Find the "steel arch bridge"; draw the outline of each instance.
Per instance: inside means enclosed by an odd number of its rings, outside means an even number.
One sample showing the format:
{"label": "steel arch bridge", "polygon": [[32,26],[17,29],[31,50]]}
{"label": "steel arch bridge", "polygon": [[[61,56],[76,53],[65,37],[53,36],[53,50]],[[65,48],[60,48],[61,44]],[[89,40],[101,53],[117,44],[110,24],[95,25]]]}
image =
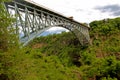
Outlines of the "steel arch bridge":
{"label": "steel arch bridge", "polygon": [[11,2],[5,3],[6,8],[9,13],[9,14],[16,15],[16,17],[15,15],[16,21],[15,26],[19,28],[19,31],[17,31],[21,36],[20,35],[20,40],[23,44],[24,47],[27,44],[33,39],[41,33],[47,29],[48,29],[55,26],[59,26],[67,29],[74,33],[77,38],[78,38],[82,46],[89,44],[90,37],[89,36],[89,27],[82,24],[74,20],[63,15],[59,13],[42,6],[33,2],[29,0],[14,0]]}

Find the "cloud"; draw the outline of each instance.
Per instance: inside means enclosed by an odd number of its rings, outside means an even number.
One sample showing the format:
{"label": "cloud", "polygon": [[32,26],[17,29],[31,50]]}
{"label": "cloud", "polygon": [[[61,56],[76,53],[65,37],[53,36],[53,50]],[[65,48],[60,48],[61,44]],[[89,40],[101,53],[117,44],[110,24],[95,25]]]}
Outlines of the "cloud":
{"label": "cloud", "polygon": [[77,9],[74,11],[78,12],[85,11],[82,9]]}
{"label": "cloud", "polygon": [[101,6],[98,6],[93,9],[95,9],[100,11],[104,13],[107,12],[114,16],[120,16],[120,5],[116,4],[112,4],[114,5]]}

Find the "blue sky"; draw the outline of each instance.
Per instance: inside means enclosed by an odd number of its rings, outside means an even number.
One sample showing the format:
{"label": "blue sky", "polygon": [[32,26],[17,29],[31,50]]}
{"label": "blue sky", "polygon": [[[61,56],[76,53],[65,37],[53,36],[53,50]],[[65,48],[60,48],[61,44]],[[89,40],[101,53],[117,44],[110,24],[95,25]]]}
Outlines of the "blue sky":
{"label": "blue sky", "polygon": [[53,27],[49,29],[40,34],[39,36],[45,36],[51,34],[59,34],[64,31],[67,32],[68,32],[70,31],[66,29],[61,27]]}

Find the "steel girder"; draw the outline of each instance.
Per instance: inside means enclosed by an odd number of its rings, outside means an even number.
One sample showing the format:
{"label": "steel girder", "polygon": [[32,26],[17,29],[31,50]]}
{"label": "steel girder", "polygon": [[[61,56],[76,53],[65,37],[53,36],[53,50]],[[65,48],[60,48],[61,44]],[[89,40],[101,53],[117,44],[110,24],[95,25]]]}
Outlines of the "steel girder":
{"label": "steel girder", "polygon": [[19,30],[17,31],[20,35],[20,42],[24,43],[22,44],[24,45],[28,44],[28,42],[35,38],[37,36],[41,33],[47,29],[49,29],[51,27],[58,26],[63,27],[73,32],[77,37],[82,45],[84,45],[88,44],[90,39],[89,34],[89,27],[86,26],[72,19],[66,17],[58,13],[45,8],[35,4],[35,3],[24,0],[15,0],[13,1],[8,3],[4,3],[6,4],[6,7],[8,11],[11,15],[15,15],[16,21],[15,26],[19,28]]}

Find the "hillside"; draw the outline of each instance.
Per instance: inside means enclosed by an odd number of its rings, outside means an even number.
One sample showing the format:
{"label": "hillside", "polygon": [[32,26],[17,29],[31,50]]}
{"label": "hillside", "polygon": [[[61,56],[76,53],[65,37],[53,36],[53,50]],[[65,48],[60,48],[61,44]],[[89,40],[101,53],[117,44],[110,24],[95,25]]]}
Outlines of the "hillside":
{"label": "hillside", "polygon": [[[62,34],[54,35],[50,35],[46,37],[43,37],[37,38],[29,45],[34,49],[39,49],[43,54],[48,56],[50,55],[54,55],[58,57],[62,63],[64,65],[68,67],[76,66],[76,68],[80,69],[80,70],[77,75],[80,74],[79,77],[80,75],[82,80],[83,78],[81,77],[85,77],[86,79],[97,80],[113,80],[111,79],[117,80],[115,79],[119,80],[120,78],[120,39],[120,18],[116,18],[114,19],[107,19],[99,21],[94,21],[90,23],[91,28],[90,32],[91,42],[92,45],[85,47],[81,46],[78,40],[73,34],[69,32],[67,33],[63,32]],[[63,62],[66,61],[68,62]],[[82,72],[83,74],[81,74]],[[84,74],[84,76],[82,75]]]}
{"label": "hillside", "polygon": [[26,47],[18,49],[15,50],[15,46],[6,52],[0,52],[0,80],[120,80],[120,18],[116,18],[114,19],[110,19],[98,21],[94,21],[90,23],[91,28],[90,32],[91,42],[90,40],[91,45],[87,46],[88,47],[81,46],[77,38],[70,32],[62,32],[62,34],[55,34],[37,38],[30,42]]}

